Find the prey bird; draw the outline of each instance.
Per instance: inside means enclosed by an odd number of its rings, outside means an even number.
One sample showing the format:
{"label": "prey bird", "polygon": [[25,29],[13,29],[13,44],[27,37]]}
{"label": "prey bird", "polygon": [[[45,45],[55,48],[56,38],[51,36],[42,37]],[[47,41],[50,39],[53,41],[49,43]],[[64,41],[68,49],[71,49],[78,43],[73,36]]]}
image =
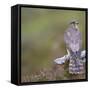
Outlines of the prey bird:
{"label": "prey bird", "polygon": [[69,28],[65,31],[64,35],[64,39],[66,46],[67,52],[68,54],[63,56],[63,57],[55,59],[54,62],[57,64],[61,64],[65,63],[66,60],[69,60],[69,73],[72,74],[80,74],[84,73],[84,64],[85,60],[86,52],[85,50],[81,51],[82,47],[82,36],[80,31],[78,27],[78,23],[79,24],[76,20],[74,20],[70,22]]}

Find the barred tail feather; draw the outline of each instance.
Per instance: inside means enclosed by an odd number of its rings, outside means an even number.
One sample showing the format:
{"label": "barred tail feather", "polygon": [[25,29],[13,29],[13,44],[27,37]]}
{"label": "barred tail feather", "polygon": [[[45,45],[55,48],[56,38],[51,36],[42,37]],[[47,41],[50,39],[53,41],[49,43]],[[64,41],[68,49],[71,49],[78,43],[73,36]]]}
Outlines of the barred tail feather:
{"label": "barred tail feather", "polygon": [[85,72],[83,72],[84,70],[83,63],[80,62],[80,60],[74,61],[76,60],[70,60],[69,69],[69,73],[74,74],[81,74]]}

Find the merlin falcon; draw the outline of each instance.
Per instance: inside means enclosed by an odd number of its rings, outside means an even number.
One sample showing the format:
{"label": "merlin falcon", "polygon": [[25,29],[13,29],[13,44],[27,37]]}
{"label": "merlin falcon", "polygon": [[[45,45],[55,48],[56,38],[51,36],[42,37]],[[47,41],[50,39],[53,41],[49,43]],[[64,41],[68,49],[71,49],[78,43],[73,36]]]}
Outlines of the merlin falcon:
{"label": "merlin falcon", "polygon": [[84,73],[84,67],[85,53],[86,53],[85,50],[81,51],[82,49],[82,36],[80,31],[78,27],[78,23],[79,24],[76,20],[72,20],[74,21],[71,21],[69,26],[67,30],[65,31],[64,36],[64,41],[66,45],[67,52],[68,54],[60,58],[55,59],[54,62],[57,64],[61,64],[65,63],[66,60],[69,60],[69,73],[72,74],[80,74]]}

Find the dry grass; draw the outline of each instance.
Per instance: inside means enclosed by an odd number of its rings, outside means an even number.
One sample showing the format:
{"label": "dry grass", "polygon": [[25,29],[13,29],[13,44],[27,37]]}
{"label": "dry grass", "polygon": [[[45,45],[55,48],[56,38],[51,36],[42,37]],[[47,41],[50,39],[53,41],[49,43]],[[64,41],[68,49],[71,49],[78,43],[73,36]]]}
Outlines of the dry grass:
{"label": "dry grass", "polygon": [[69,74],[68,69],[68,62],[67,62],[63,65],[58,65],[54,64],[53,67],[48,69],[44,68],[38,71],[31,74],[27,74],[22,76],[22,82],[36,82],[40,81],[38,82],[43,81],[49,81],[62,80],[69,80],[80,79],[84,79],[85,78],[85,74],[73,75],[75,74],[71,75],[73,74]]}

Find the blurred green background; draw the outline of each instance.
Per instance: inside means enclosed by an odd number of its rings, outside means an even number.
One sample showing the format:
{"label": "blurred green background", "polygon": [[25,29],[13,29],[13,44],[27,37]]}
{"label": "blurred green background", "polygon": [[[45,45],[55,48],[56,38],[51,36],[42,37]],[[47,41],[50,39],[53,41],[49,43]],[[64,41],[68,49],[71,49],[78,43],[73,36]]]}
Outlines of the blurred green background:
{"label": "blurred green background", "polygon": [[66,10],[46,9],[30,8],[21,8],[21,72],[22,78],[22,80],[25,75],[30,76],[31,74],[36,72],[42,69],[43,68],[47,69],[51,68],[53,64],[53,60],[59,57],[61,57],[65,54],[67,53],[64,41],[64,33],[67,28],[68,28],[69,24],[70,21],[74,19],[77,20],[80,24],[79,23],[79,28],[82,34],[83,43],[82,45],[82,49],[86,48],[85,47],[85,32],[86,34],[85,27],[85,11]]}

